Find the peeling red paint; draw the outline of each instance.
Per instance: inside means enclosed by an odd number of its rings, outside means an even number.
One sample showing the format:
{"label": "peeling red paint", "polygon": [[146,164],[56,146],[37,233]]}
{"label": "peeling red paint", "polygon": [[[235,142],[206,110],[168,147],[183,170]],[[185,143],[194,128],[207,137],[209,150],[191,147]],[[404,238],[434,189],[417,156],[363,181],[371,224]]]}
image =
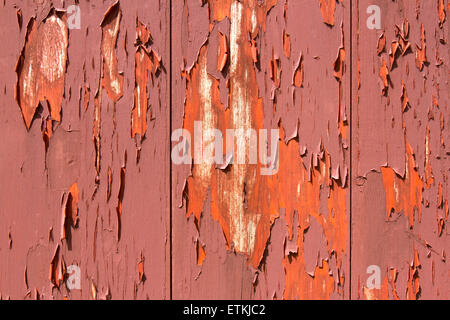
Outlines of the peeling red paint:
{"label": "peeling red paint", "polygon": [[[266,126],[279,128],[283,133],[279,142],[279,171],[273,176],[259,176],[260,165],[229,163],[220,166],[196,162],[194,144],[189,155],[193,162],[191,166],[174,167],[177,210],[187,213],[185,221],[175,220],[175,234],[186,232],[192,234],[195,269],[180,270],[177,266],[188,258],[175,252],[174,285],[176,297],[184,297],[184,291],[191,293],[187,297],[202,297],[203,286],[215,286],[216,272],[223,269],[217,262],[217,254],[228,257],[230,265],[245,263],[244,277],[252,270],[257,270],[248,281],[244,278],[244,291],[250,289],[259,297],[274,299],[318,298],[345,297],[348,293],[347,271],[348,247],[348,195],[346,182],[347,174],[343,154],[347,152],[342,145],[347,138],[348,123],[344,91],[348,83],[345,66],[346,58],[344,33],[349,29],[343,24],[335,31],[341,42],[336,43],[338,55],[328,60],[326,73],[335,89],[336,104],[329,108],[337,121],[334,133],[339,138],[341,151],[333,146],[331,153],[326,150],[320,140],[298,135],[304,125],[301,119],[292,127],[286,119],[291,95],[294,100],[294,108],[302,109],[301,90],[309,90],[317,68],[310,61],[318,61],[324,57],[312,56],[307,48],[299,50],[298,33],[289,28],[291,2],[283,1],[248,2],[231,1],[229,7],[218,13],[217,1],[208,1],[209,19],[202,19],[194,13],[201,8],[192,1],[174,7],[175,12],[180,9],[191,23],[182,26],[180,32],[185,34],[182,38],[202,45],[192,49],[197,54],[194,61],[186,62],[186,56],[176,50],[175,58],[184,66],[180,73],[174,72],[174,79],[181,79],[175,87],[175,96],[185,106],[173,115],[191,135],[195,130],[195,121],[202,121],[203,135],[200,144],[205,148],[215,139],[204,134],[207,129],[216,128],[223,132],[227,129],[241,126],[257,130]],[[273,35],[280,42],[275,42],[266,26],[273,23],[274,18],[288,25]],[[211,240],[210,231],[215,220],[223,235],[223,240]],[[191,33],[190,29],[204,24],[211,34]],[[317,239],[316,234],[322,234],[325,248],[310,247]],[[319,147],[308,150],[300,142],[304,137]],[[315,250],[321,250],[325,260],[314,261]],[[313,242],[304,243],[303,234],[310,232]],[[178,252],[184,242],[178,238],[173,249]],[[228,292],[218,288],[217,297],[229,297]],[[273,228],[283,229],[284,223],[286,232],[274,234]],[[211,60],[209,51],[218,52],[218,58]],[[220,66],[224,65],[224,52],[228,53],[225,72]],[[320,21],[323,34],[331,29]],[[298,56],[298,60],[287,64],[292,55]],[[185,281],[198,290],[181,286]],[[321,17],[317,7],[312,5],[308,10],[313,10]],[[275,292],[271,291],[275,282],[281,284]],[[230,143],[224,135],[223,150]],[[343,7],[339,7],[338,18],[342,18]],[[226,22],[211,17],[228,17]],[[289,248],[274,251],[272,246]],[[270,239],[285,239],[273,244]],[[310,227],[311,218],[318,223]],[[224,49],[224,38],[230,46]],[[220,30],[218,42],[215,29]],[[266,250],[272,250],[269,256],[265,255]],[[244,145],[236,150],[246,150]],[[230,258],[234,252],[237,258]],[[177,36],[173,41],[178,45]]]}
{"label": "peeling red paint", "polygon": [[159,69],[161,59],[157,53],[154,50],[150,49],[150,51],[146,49],[145,44],[150,40],[150,33],[144,25],[138,21],[137,32],[137,40],[139,44],[136,53],[135,61],[136,87],[134,93],[135,104],[132,113],[132,125],[131,136],[134,137],[138,133],[142,140],[147,130],[148,91],[147,87],[148,79],[148,73],[151,73],[152,82],[153,84],[153,78],[155,74]]}
{"label": "peeling red paint", "polygon": [[[381,22],[379,30],[366,27],[368,1],[204,0],[93,3],[85,0],[75,2],[81,11],[81,30],[66,26],[70,15],[50,2],[6,1],[2,4],[0,40],[6,44],[0,64],[4,74],[0,80],[2,148],[9,151],[3,155],[0,176],[8,183],[1,187],[0,244],[0,298],[51,299],[212,299],[441,299],[449,297],[448,249],[449,184],[448,65],[448,1],[389,1],[380,4]],[[260,175],[263,163],[249,164],[248,144],[225,137],[228,129],[279,129],[277,172],[271,176]],[[200,140],[191,144],[190,164],[171,164],[169,142],[172,132],[181,127],[194,136],[197,121],[202,121]],[[220,164],[198,162],[194,151],[209,149],[214,139],[206,129],[222,131],[224,161]],[[70,265],[81,269],[81,290],[68,288]],[[370,287],[368,266],[380,267],[379,288]],[[227,146],[234,145],[234,156],[225,153]]]}
{"label": "peeling red paint", "polygon": [[[367,1],[352,6],[362,18],[357,23],[354,43],[359,59],[354,65],[357,70],[357,83],[352,89],[358,93],[353,106],[353,154],[354,186],[352,210],[352,263],[352,281],[352,296],[356,298],[377,299],[441,299],[448,294],[448,278],[444,252],[448,250],[445,229],[446,213],[439,195],[447,184],[448,154],[442,142],[442,120],[438,119],[439,109],[447,110],[436,97],[447,89],[445,64],[441,54],[444,44],[439,39],[449,26],[436,17],[445,5],[437,1],[432,2],[416,1],[409,11],[409,6],[394,2],[382,6],[382,30],[366,30],[364,17]],[[366,289],[363,282],[368,278],[365,267],[376,264],[380,267],[383,280],[380,289]],[[379,76],[383,83],[382,95],[372,92],[371,85]],[[384,39],[392,42],[389,54],[382,50]],[[376,49],[367,46],[368,38],[379,42]],[[371,247],[370,243],[377,243],[381,251]],[[411,69],[410,64],[416,64],[417,68]],[[360,243],[369,244],[362,248]],[[379,73],[372,72],[379,69]]]}

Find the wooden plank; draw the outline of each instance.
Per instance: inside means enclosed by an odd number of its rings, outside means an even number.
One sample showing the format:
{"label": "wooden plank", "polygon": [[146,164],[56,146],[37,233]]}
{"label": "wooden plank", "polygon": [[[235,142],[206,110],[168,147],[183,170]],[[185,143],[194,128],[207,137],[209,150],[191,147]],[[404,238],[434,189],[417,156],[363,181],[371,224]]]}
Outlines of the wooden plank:
{"label": "wooden plank", "polygon": [[[101,2],[79,1],[80,26],[77,30],[76,11],[56,11],[51,9],[50,2],[6,1],[2,2],[0,40],[4,45],[0,66],[2,70],[0,100],[1,106],[1,143],[0,175],[4,183],[0,184],[0,261],[0,294],[2,298],[81,299],[170,298],[170,236],[169,75],[165,66],[169,65],[169,7],[166,2],[152,1]],[[75,280],[72,273],[79,270],[80,287],[68,290],[64,279]],[[143,23],[137,40],[137,21]],[[146,42],[145,27],[151,34],[151,40]],[[65,0],[63,10],[75,3]],[[156,70],[160,57],[162,66]],[[15,100],[15,85],[19,88]]]}
{"label": "wooden plank", "polygon": [[[448,1],[377,1],[377,7],[370,7],[374,1],[362,0],[354,3],[353,10],[356,14],[353,42],[354,81],[352,159],[353,184],[352,215],[352,299],[440,299],[449,297],[449,270],[445,255],[450,249],[446,224],[448,220],[449,171],[448,126],[449,117],[448,100],[448,23],[445,18],[445,13],[448,9]],[[375,19],[378,11],[380,20],[378,27]]]}
{"label": "wooden plank", "polygon": [[[217,298],[242,299],[259,298],[268,299],[349,298],[349,238],[350,234],[349,175],[349,98],[350,6],[340,1],[189,1],[172,2],[173,97],[172,118],[173,144],[177,164],[172,161],[173,232],[173,297],[177,299]],[[265,163],[258,157],[252,159],[252,151],[267,151],[259,133],[264,129],[278,132],[279,140],[269,144],[269,150],[278,144],[278,158],[273,174],[267,175]],[[227,129],[250,130],[249,139],[234,140],[225,133]],[[209,162],[211,145],[220,140],[219,131],[225,142],[216,148],[216,163]],[[229,163],[227,144],[233,161]],[[180,139],[183,128],[186,140]]]}

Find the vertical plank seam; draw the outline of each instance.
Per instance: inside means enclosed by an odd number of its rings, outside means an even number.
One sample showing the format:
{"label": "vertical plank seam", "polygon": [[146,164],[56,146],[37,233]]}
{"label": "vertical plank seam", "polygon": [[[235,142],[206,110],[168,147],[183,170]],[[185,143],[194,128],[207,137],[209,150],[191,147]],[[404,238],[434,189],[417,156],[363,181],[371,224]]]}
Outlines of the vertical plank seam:
{"label": "vertical plank seam", "polygon": [[[349,87],[350,95],[350,180],[349,187],[350,195],[349,224],[350,232],[349,239],[349,300],[352,300],[352,211],[353,207],[352,198],[353,172],[352,162],[353,156],[353,150],[352,145],[353,141],[352,137],[353,129],[353,118],[352,114],[353,106],[353,51],[353,4],[351,0],[350,1],[350,38],[349,36],[350,44],[350,89]],[[357,2],[360,0],[356,0]]]}
{"label": "vertical plank seam", "polygon": [[172,218],[173,214],[172,201],[173,194],[172,183],[172,172],[171,149],[171,144],[172,122],[172,93],[173,95],[172,88],[172,0],[170,0],[169,3],[169,54],[170,58],[169,67],[169,151],[169,188],[170,192],[169,201],[169,221],[170,227],[169,234],[170,242],[169,246],[170,250],[169,269],[170,267],[169,276],[170,285],[169,294],[169,299],[173,301],[173,267],[172,263],[173,257],[173,223]]}

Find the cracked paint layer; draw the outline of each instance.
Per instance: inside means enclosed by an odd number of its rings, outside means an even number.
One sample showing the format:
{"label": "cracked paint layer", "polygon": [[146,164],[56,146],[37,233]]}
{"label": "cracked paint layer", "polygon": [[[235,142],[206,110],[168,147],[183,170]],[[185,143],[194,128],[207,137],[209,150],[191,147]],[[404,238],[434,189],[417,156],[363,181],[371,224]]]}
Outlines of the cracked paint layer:
{"label": "cracked paint layer", "polygon": [[[421,1],[380,1],[381,29],[367,29],[367,8],[372,1],[325,0],[313,1],[280,0],[88,1],[3,1],[0,5],[2,53],[0,87],[2,149],[0,175],[5,182],[0,187],[0,299],[395,299],[444,299],[449,297],[448,238],[449,195],[448,24],[449,0]],[[182,129],[201,138],[191,142],[186,164],[171,163],[171,130]],[[72,13],[64,9],[73,4],[80,6],[81,29],[67,27]],[[262,152],[277,159],[274,175],[260,174],[268,166],[259,159]],[[259,129],[269,129],[267,138],[252,155],[249,143],[260,140]],[[371,287],[369,267],[380,267],[379,287]],[[71,289],[68,282],[78,267],[81,273],[80,289]],[[222,133],[221,152],[209,153],[218,141],[216,128]],[[227,137],[227,129],[242,130],[244,137]],[[271,142],[271,129],[279,130],[279,138]]]}

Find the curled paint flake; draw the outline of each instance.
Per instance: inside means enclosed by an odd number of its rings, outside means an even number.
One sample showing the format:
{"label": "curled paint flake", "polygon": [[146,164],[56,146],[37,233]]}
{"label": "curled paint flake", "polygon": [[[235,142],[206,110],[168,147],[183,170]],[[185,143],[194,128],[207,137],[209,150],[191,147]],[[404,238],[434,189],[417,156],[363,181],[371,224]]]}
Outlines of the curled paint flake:
{"label": "curled paint flake", "polygon": [[420,46],[416,45],[416,67],[421,71],[423,70],[423,66],[428,62],[427,60],[426,53],[426,49],[425,32],[423,23],[422,22],[421,29],[421,37],[420,35],[421,40],[421,44]]}
{"label": "curled paint flake", "polygon": [[138,268],[139,280],[141,283],[145,282],[146,278],[144,270],[144,266],[145,258],[141,251],[141,255],[140,260],[138,263]]}
{"label": "curled paint flake", "polygon": [[383,84],[382,94],[385,95],[387,95],[387,93],[389,85],[389,72],[386,63],[385,59],[383,57],[382,61],[382,65],[380,68],[379,75],[382,80]]}
{"label": "curled paint flake", "polygon": [[396,283],[398,275],[398,273],[397,269],[393,268],[390,268],[389,270],[389,274],[390,282],[392,290],[392,295],[395,300],[400,300],[400,298],[397,293],[396,287]]}
{"label": "curled paint flake", "polygon": [[134,92],[134,107],[132,111],[131,124],[131,136],[135,137],[137,133],[142,139],[145,135],[147,128],[148,93],[147,87],[148,79],[148,73],[150,73],[153,83],[153,78],[159,69],[161,59],[157,53],[153,50],[148,51],[146,48],[140,45],[137,49],[135,57],[135,62],[136,86]]}
{"label": "curled paint flake", "polygon": [[320,2],[320,8],[322,16],[324,21],[327,25],[332,26],[334,25],[335,18],[334,17],[336,4],[336,0],[319,0]]}
{"label": "curled paint flake", "polygon": [[97,300],[97,288],[94,282],[92,280],[91,287],[91,291],[90,289],[92,299],[95,300]]}
{"label": "curled paint flake", "polygon": [[255,64],[258,63],[258,51],[256,45],[256,41],[253,39],[251,39],[251,54],[253,61]]}
{"label": "curled paint flake", "polygon": [[200,266],[202,265],[204,260],[205,260],[206,256],[206,252],[203,246],[200,242],[201,241],[197,240],[197,265]]}
{"label": "curled paint flake", "polygon": [[123,165],[120,170],[120,182],[118,196],[118,203],[116,208],[117,218],[117,239],[120,240],[121,236],[122,215],[122,206],[124,194],[125,184],[126,163],[126,151],[124,156],[125,160]]}
{"label": "curled paint flake", "polygon": [[342,79],[343,74],[344,70],[345,53],[345,49],[342,47],[340,47],[338,53],[337,57],[333,65],[334,75],[335,78],[339,81],[343,80]]}
{"label": "curled paint flake", "polygon": [[49,279],[53,285],[59,288],[59,287],[64,280],[65,279],[66,271],[66,266],[63,258],[61,254],[60,253],[60,245],[58,244],[56,248],[52,259],[50,265],[49,275]]}
{"label": "curled paint flake", "polygon": [[401,81],[402,85],[402,94],[401,98],[402,108],[402,112],[405,112],[407,109],[409,105],[409,100],[407,96],[406,86],[405,85],[403,81],[403,80]]}
{"label": "curled paint flake", "polygon": [[277,88],[279,88],[281,81],[281,61],[279,58],[275,57],[269,61],[269,72],[270,78],[274,83]]}
{"label": "curled paint flake", "polygon": [[406,40],[402,37],[400,37],[399,41],[402,51],[401,53],[403,57],[411,48],[411,45],[409,41]]}
{"label": "curled paint flake", "polygon": [[389,53],[389,62],[390,60],[389,70],[392,70],[395,65],[397,57],[401,51],[400,45],[399,42],[395,40],[396,41],[392,41],[391,45],[391,49]]}
{"label": "curled paint flake", "polygon": [[377,47],[377,54],[379,55],[383,52],[385,51],[386,43],[386,39],[385,32],[383,31],[378,40]]}
{"label": "curled paint flake", "polygon": [[294,72],[293,80],[293,84],[297,87],[302,87],[303,85],[304,70],[303,67],[303,54],[301,53],[298,61],[297,66]]}
{"label": "curled paint flake", "polygon": [[90,90],[89,86],[84,86],[84,99],[83,97],[84,111],[86,112],[88,108],[89,104],[90,96]]}
{"label": "curled paint flake", "polygon": [[112,178],[112,171],[110,167],[108,167],[107,178],[107,201],[109,201],[111,194]]}
{"label": "curled paint flake", "polygon": [[70,228],[76,228],[78,223],[78,200],[79,196],[78,187],[77,183],[73,183],[68,192],[64,197],[63,212],[62,216],[61,233],[61,240],[67,239],[70,232]]}
{"label": "curled paint flake", "polygon": [[149,42],[151,39],[151,34],[150,32],[144,24],[137,19],[136,20],[137,25],[136,30],[136,36],[137,44],[146,46]]}
{"label": "curled paint flake", "polygon": [[[439,24],[440,28],[442,28],[444,23],[446,19],[446,14],[445,9],[444,0],[438,0],[438,10]],[[450,9],[450,5],[449,3],[449,7]]]}
{"label": "curled paint flake", "polygon": [[16,10],[17,20],[19,27],[19,29],[22,29],[23,17],[22,11],[20,8]]}
{"label": "curled paint flake", "polygon": [[99,96],[99,92],[98,91],[94,99],[94,106],[93,135],[93,139],[95,151],[95,158],[94,163],[96,170],[97,175],[96,178],[96,184],[100,183],[99,182],[99,177],[101,166],[100,168],[101,154],[101,146],[100,141],[101,141],[100,137],[101,125],[101,105]]}
{"label": "curled paint flake", "polygon": [[420,292],[419,271],[419,269],[421,266],[419,259],[419,257],[418,252],[414,244],[414,256],[413,261],[409,267],[408,281],[407,288],[407,299],[410,300],[417,300],[419,296]]}
{"label": "curled paint flake", "polygon": [[407,39],[409,36],[409,23],[408,19],[405,18],[405,19],[402,26],[402,34],[405,39]]}
{"label": "curled paint flake", "polygon": [[219,40],[219,48],[217,64],[217,70],[219,71],[223,71],[228,59],[229,52],[228,48],[228,44],[226,35],[225,35],[220,32],[218,32]]}
{"label": "curled paint flake", "polygon": [[284,53],[287,58],[290,58],[291,52],[291,43],[290,36],[284,29],[283,32],[283,49]]}
{"label": "curled paint flake", "polygon": [[101,82],[101,86],[106,90],[110,99],[116,102],[123,96],[123,73],[118,71],[118,61],[116,53],[116,47],[122,13],[118,1],[108,9],[101,24],[102,30],[101,53],[102,55],[103,71]]}

